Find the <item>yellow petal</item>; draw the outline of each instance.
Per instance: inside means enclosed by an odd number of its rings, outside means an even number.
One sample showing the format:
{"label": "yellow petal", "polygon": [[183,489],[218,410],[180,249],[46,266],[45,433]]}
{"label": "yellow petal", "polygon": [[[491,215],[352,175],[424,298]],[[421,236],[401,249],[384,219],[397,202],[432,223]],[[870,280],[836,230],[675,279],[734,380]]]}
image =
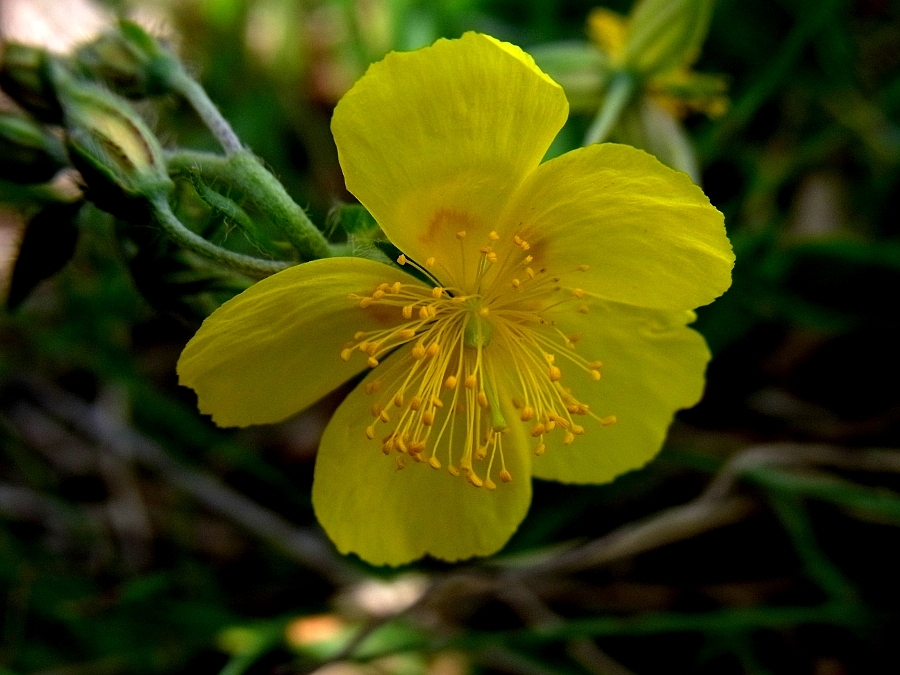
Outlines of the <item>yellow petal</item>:
{"label": "yellow petal", "polygon": [[595,381],[572,366],[564,367],[563,385],[571,388],[574,396],[590,406],[590,411],[602,418],[615,415],[616,422],[605,427],[589,416],[572,416],[587,430],[568,447],[562,443],[559,435],[548,437],[546,454],[534,459],[533,470],[536,477],[570,483],[604,483],[627,471],[643,466],[660,450],[675,411],[694,405],[701,397],[704,385],[704,373],[710,354],[702,336],[684,325],[695,317],[692,312],[665,312],[588,299],[588,312],[584,314],[560,313],[555,321],[562,331],[579,332],[583,336],[576,349],[586,359],[602,361],[600,381]]}
{"label": "yellow petal", "polygon": [[[355,553],[368,562],[377,565],[400,565],[429,554],[446,562],[493,554],[505,544],[526,514],[531,498],[530,461],[523,432],[515,428],[504,434],[505,461],[513,480],[507,483],[497,480],[498,459],[493,470],[496,489],[476,488],[460,476],[454,477],[448,472],[445,458],[440,469],[434,469],[427,461],[416,462],[407,454],[394,451],[389,457],[381,451],[381,437],[391,430],[379,425],[377,436],[371,440],[366,435],[366,427],[374,422],[370,410],[375,397],[364,392],[367,383],[383,377],[380,392],[392,392],[391,382],[405,376],[412,361],[408,348],[404,348],[383,363],[342,403],[326,429],[316,462],[312,496],[317,519],[341,553]],[[465,415],[456,415],[455,439],[462,439]],[[406,464],[401,470],[397,466],[398,457]],[[484,469],[476,466],[484,479]],[[392,379],[383,373],[394,373]]]}
{"label": "yellow petal", "polygon": [[[462,286],[458,232],[466,231],[466,241],[485,245],[487,234],[496,228],[497,216],[518,184],[537,165],[566,119],[568,108],[562,89],[535,66],[532,58],[514,46],[480,34],[467,33],[459,40],[439,40],[433,46],[408,53],[393,53],[372,66],[337,105],[331,125],[347,187],[373,215],[396,246],[421,263],[434,256],[434,268],[441,279]],[[468,255],[468,264],[474,268],[477,255]]]}
{"label": "yellow petal", "polygon": [[534,265],[561,272],[585,264],[591,268],[577,279],[581,288],[609,300],[662,309],[691,309],[709,303],[729,287],[734,258],[724,227],[722,214],[712,206],[702,191],[685,175],[666,167],[648,153],[623,145],[603,144],[578,149],[543,164],[520,186],[503,221],[531,243]]}
{"label": "yellow petal", "polygon": [[197,391],[200,411],[211,415],[219,426],[241,426],[276,422],[300,411],[367,367],[365,357],[356,351],[346,363],[341,357],[341,350],[357,331],[369,331],[403,320],[398,311],[396,316],[362,310],[357,302],[348,298],[350,294],[371,295],[380,283],[418,283],[406,274],[380,263],[357,258],[334,258],[314,261],[293,267],[261,281],[223,305],[208,317],[182,353],[178,366],[180,383]]}

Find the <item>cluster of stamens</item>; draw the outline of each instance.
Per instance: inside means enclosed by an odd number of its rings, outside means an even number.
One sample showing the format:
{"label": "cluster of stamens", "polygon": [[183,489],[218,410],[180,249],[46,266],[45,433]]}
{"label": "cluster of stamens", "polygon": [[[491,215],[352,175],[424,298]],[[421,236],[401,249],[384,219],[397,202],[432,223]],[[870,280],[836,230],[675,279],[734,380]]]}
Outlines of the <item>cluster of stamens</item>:
{"label": "cluster of stamens", "polygon": [[[496,475],[505,483],[513,479],[504,460],[503,441],[509,426],[503,411],[514,412],[536,442],[533,451],[537,456],[546,452],[545,436],[557,432],[567,446],[586,430],[577,420],[590,417],[604,426],[615,423],[615,416],[599,417],[562,385],[563,372],[558,363],[565,361],[583,371],[594,381],[601,380],[601,362],[584,360],[575,350],[580,335],[566,335],[543,316],[547,311],[574,302],[579,313],[590,310],[578,301],[585,297],[584,290],[560,286],[560,278],[535,265],[530,243],[516,234],[502,259],[494,247],[500,236],[491,231],[486,245],[479,246],[475,280],[465,279],[464,287],[443,287],[431,272],[436,258],[428,257],[423,267],[401,255],[397,263],[413,266],[435,283],[431,288],[421,283],[381,283],[370,295],[349,297],[363,310],[375,306],[397,310],[397,323],[385,329],[356,333],[340,352],[344,361],[361,352],[370,368],[378,367],[382,359],[402,345],[413,344],[406,357],[392,359],[380,376],[367,382],[365,392],[372,397],[371,422],[364,431],[367,439],[380,440],[382,453],[395,455],[397,469],[404,468],[408,460],[428,463],[437,470],[445,466],[453,476],[463,475],[475,487],[497,488],[491,477],[496,464],[500,468]],[[464,268],[467,232],[459,231],[456,236],[460,243]],[[504,377],[504,386],[498,390],[498,377]],[[517,395],[502,402],[512,389]],[[479,464],[485,462],[484,473],[479,476]],[[586,264],[570,271],[586,271]]]}

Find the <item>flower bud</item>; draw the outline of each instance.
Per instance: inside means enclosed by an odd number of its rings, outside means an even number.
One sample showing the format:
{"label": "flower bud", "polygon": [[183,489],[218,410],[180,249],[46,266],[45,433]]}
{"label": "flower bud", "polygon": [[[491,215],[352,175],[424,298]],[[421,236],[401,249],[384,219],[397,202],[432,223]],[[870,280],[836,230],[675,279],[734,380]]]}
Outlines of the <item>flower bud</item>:
{"label": "flower bud", "polygon": [[37,47],[10,42],[5,45],[2,56],[2,66],[0,66],[0,88],[23,108],[43,122],[58,124],[62,119],[62,110],[58,101],[50,74],[50,69],[52,57],[44,50]]}
{"label": "flower bud", "polygon": [[80,171],[88,186],[88,197],[101,208],[127,220],[143,219],[148,201],[170,189],[172,184],[167,174],[163,153],[158,141],[138,114],[122,100],[95,85],[77,81],[68,75],[60,74],[57,78],[59,94],[64,108],[69,155],[76,168]]}
{"label": "flower bud", "polygon": [[47,182],[66,164],[65,153],[61,143],[56,137],[48,133],[39,125],[19,115],[11,114],[0,114],[0,179],[22,184]]}
{"label": "flower bud", "polygon": [[712,0],[638,0],[629,17],[627,32],[622,58],[622,66],[644,76],[665,72],[689,65],[695,60],[708,31],[713,5]]}
{"label": "flower bud", "polygon": [[83,72],[94,79],[101,80],[117,93],[132,98],[161,95],[170,92],[169,76],[177,66],[172,57],[156,40],[135,23],[123,20],[118,26],[78,49],[74,56],[74,62]]}

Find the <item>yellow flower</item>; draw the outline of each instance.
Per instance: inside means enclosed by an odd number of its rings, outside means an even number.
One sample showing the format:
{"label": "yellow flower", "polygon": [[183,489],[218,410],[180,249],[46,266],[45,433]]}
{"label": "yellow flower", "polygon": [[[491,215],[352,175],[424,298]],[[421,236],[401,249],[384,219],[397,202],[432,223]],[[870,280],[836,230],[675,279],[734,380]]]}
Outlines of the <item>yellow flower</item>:
{"label": "yellow flower", "polygon": [[[588,16],[588,35],[608,58],[612,69],[621,68],[634,71],[647,78],[643,85],[648,96],[676,119],[684,119],[690,112],[701,112],[712,118],[720,117],[727,111],[729,102],[725,93],[727,86],[722,77],[698,73],[689,68],[699,56],[699,48],[706,33],[712,3],[702,2],[696,11],[704,18],[688,13],[686,17],[692,19],[691,28],[697,33],[690,39],[683,40],[682,51],[673,50],[674,61],[658,58],[653,44],[646,44],[640,29],[646,18],[647,10],[659,13],[660,7],[648,8],[648,2],[636,3],[631,16],[627,18],[605,8],[594,8]],[[669,65],[653,68],[657,62]],[[649,65],[649,70],[642,72]]]}
{"label": "yellow flower", "polygon": [[531,499],[531,476],[572,483],[602,483],[646,463],[658,452],[675,411],[699,400],[709,354],[702,338],[688,327],[695,307],[710,302],[728,287],[733,258],[721,217],[696,185],[643,152],[619,145],[596,145],[539,163],[568,114],[564,93],[522,50],[484,35],[470,33],[415,52],[391,54],[368,70],[336,107],[332,127],[347,185],[401,251],[401,268],[359,258],[324,259],[296,266],[262,281],[216,310],[188,345],[179,362],[180,381],[198,392],[200,409],[225,427],[282,421],[360,373],[367,375],[342,403],[324,432],[315,468],[313,502],[318,519],[341,552],[355,552],[370,563],[399,565],[428,554],[451,561],[495,552],[508,540],[526,513]]}

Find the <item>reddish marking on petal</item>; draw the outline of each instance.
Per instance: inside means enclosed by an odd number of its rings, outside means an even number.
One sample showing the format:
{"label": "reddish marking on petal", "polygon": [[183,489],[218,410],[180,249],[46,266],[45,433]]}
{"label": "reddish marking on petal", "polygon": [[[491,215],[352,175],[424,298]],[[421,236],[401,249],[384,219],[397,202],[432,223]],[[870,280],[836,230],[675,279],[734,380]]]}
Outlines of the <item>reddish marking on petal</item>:
{"label": "reddish marking on petal", "polygon": [[441,235],[454,234],[462,230],[471,229],[475,221],[472,215],[463,211],[446,207],[438,210],[431,219],[428,224],[428,228],[419,238],[422,243],[433,243],[437,241]]}

